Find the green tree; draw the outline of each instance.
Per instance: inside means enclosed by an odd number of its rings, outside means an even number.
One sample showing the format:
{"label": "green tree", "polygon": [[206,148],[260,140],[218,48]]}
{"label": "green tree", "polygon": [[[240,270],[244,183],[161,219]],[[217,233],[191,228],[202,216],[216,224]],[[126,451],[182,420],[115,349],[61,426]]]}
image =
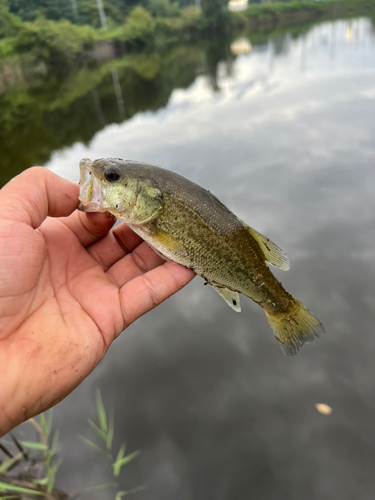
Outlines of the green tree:
{"label": "green tree", "polygon": [[201,0],[201,4],[203,13],[207,18],[214,20],[220,20],[224,18],[226,9],[228,2],[227,0]]}
{"label": "green tree", "polygon": [[[98,10],[97,0],[77,0],[78,20],[79,24],[87,24],[97,28],[102,27]],[[103,0],[103,5],[108,25],[113,26],[122,24],[126,15],[130,10],[125,1],[115,0]]]}
{"label": "green tree", "polygon": [[5,0],[0,0],[0,39],[2,38],[16,36],[22,25],[22,22],[20,18],[12,14],[9,10]]}
{"label": "green tree", "polygon": [[142,7],[138,6],[133,9],[127,19],[121,34],[119,40],[132,43],[141,44],[147,44],[152,42],[155,29],[155,21],[150,14]]}
{"label": "green tree", "polygon": [[167,18],[178,14],[179,10],[179,6],[178,6],[177,2],[172,2],[169,0],[149,0],[145,8],[155,17]]}
{"label": "green tree", "polygon": [[82,27],[76,26],[66,20],[56,22],[40,17],[34,22],[24,24],[16,40],[16,47],[20,52],[25,51],[29,52],[38,59],[42,59],[57,69],[66,70],[66,66],[70,65],[74,62],[78,55],[85,51],[93,48],[96,36],[94,30],[89,27]]}
{"label": "green tree", "polygon": [[68,19],[72,21],[74,20],[74,14],[70,0],[8,0],[9,9],[13,13],[21,17],[23,20],[30,21],[34,20],[37,16],[41,14],[50,19],[58,20],[62,18]]}

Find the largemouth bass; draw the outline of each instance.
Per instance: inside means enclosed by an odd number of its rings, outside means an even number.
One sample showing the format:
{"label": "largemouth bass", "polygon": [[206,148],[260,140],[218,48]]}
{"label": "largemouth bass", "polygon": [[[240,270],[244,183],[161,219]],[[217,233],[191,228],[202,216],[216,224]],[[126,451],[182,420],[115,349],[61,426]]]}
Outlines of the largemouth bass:
{"label": "largemouth bass", "polygon": [[289,270],[289,258],[279,247],[238,218],[210,192],[174,172],[146,163],[111,158],[95,160],[83,159],[80,163],[80,210],[87,212],[110,212],[139,235],[162,257],[192,269],[209,283],[236,312],[241,312],[239,293],[246,295],[262,307],[278,342],[287,355],[294,355],[304,343],[320,336],[324,331],[322,324],[304,305],[287,292],[272,274],[266,262],[283,270]]}

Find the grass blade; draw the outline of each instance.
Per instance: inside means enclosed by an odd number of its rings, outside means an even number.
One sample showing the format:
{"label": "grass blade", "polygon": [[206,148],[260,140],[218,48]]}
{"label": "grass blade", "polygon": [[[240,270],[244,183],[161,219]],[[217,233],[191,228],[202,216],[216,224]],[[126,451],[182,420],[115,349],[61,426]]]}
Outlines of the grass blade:
{"label": "grass blade", "polygon": [[6,491],[4,492],[13,491],[21,493],[30,493],[36,495],[45,496],[45,494],[44,493],[37,490],[25,488],[10,484],[0,482],[0,491]]}
{"label": "grass blade", "polygon": [[104,450],[94,443],[86,438],[82,436],[79,436],[82,441],[87,445],[93,449],[108,456],[106,451]]}
{"label": "grass blade", "polygon": [[95,432],[98,436],[106,442],[107,438],[107,436],[105,432],[101,429],[90,419],[89,418],[88,422],[90,426]]}
{"label": "grass blade", "polygon": [[120,448],[116,459],[112,466],[113,468],[113,472],[114,476],[118,476],[121,468],[122,467],[118,465],[119,463],[123,458],[125,453],[126,447],[126,446],[124,443]]}
{"label": "grass blade", "polygon": [[13,458],[12,454],[0,443],[0,450],[4,452],[3,453],[9,457],[9,458]]}
{"label": "grass blade", "polygon": [[126,464],[128,463],[137,457],[140,453],[140,451],[136,451],[126,456],[121,460],[120,461],[121,466]]}
{"label": "grass blade", "polygon": [[106,433],[107,433],[107,421],[106,412],[102,401],[101,394],[100,390],[98,388],[96,391],[96,401],[98,417],[101,429]]}
{"label": "grass blade", "polygon": [[120,472],[122,466],[128,463],[137,457],[140,453],[139,451],[136,451],[122,458],[117,458],[115,463],[113,465],[113,472],[114,476],[118,476]]}
{"label": "grass blade", "polygon": [[19,442],[13,434],[10,434],[10,436],[18,450],[18,451],[22,453],[25,460],[28,460],[28,455],[27,451],[24,450]]}
{"label": "grass blade", "polygon": [[47,470],[47,481],[48,479],[47,487],[46,489],[48,493],[51,493],[53,489],[55,481],[56,474],[63,460],[59,460],[53,467],[49,467]]}
{"label": "grass blade", "polygon": [[32,480],[32,483],[39,486],[46,486],[48,483],[48,477],[43,477],[45,478],[37,479]]}
{"label": "grass blade", "polygon": [[20,441],[20,445],[21,444],[25,447],[31,449],[40,450],[44,451],[48,450],[48,446],[42,443],[35,442],[29,441]]}
{"label": "grass blade", "polygon": [[46,462],[47,468],[50,467],[51,462],[53,458],[54,453],[56,448],[59,436],[59,430],[56,430],[52,439],[51,445],[50,446],[45,460]]}
{"label": "grass blade", "polygon": [[51,408],[48,413],[47,422],[46,420],[47,435],[49,436],[51,431],[53,418],[54,409],[52,408]]}
{"label": "grass blade", "polygon": [[43,431],[43,433],[45,437],[46,441],[48,441],[49,433],[49,431],[46,419],[44,413],[41,413],[39,417],[40,417],[40,424]]}
{"label": "grass blade", "polygon": [[116,494],[115,500],[120,500],[122,497],[142,491],[146,489],[146,486],[140,486],[129,490],[123,491]]}
{"label": "grass blade", "polygon": [[14,457],[4,460],[0,465],[0,473],[4,473],[5,472],[18,462],[23,456],[22,452],[20,452]]}
{"label": "grass blade", "polygon": [[115,463],[121,460],[124,456],[126,449],[126,444],[122,444],[122,445],[119,450],[118,455],[117,455]]}
{"label": "grass blade", "polygon": [[111,451],[113,438],[114,432],[114,414],[113,409],[110,413],[108,425],[108,430],[106,440],[106,448],[109,453]]}
{"label": "grass blade", "polygon": [[117,488],[119,484],[115,483],[106,483],[108,484],[103,484],[90,487],[87,487],[82,490],[86,492],[91,491],[101,490],[113,488]]}

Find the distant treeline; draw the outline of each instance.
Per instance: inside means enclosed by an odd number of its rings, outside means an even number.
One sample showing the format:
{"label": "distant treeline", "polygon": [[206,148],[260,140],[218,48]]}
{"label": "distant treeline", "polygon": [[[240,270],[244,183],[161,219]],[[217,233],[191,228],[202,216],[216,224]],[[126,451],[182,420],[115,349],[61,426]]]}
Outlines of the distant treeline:
{"label": "distant treeline", "polygon": [[[57,21],[66,19],[73,23],[81,25],[87,24],[96,28],[101,27],[101,22],[98,10],[98,5],[97,0],[5,0],[10,12],[18,16],[24,21],[35,21],[39,16],[43,16],[47,19]],[[126,18],[134,7],[141,6],[155,17],[170,17],[178,14],[179,10],[193,4],[195,0],[178,0],[174,1],[168,0],[102,0],[102,2],[108,26],[112,27],[120,25],[124,23]]]}
{"label": "distant treeline", "polygon": [[267,29],[300,23],[326,16],[333,17],[374,12],[375,0],[366,0],[284,1],[272,3],[250,4],[248,8],[241,12],[231,12],[227,10],[227,0],[200,0],[201,10],[197,10],[195,3],[191,5],[192,0],[102,0],[105,15],[106,27],[101,27],[104,17],[99,15],[97,0],[0,0],[0,59],[8,56],[27,53],[36,60],[42,60],[48,65],[61,68],[79,63],[101,43],[111,44],[117,54],[140,51],[146,49],[160,49],[176,43],[183,43],[213,36],[218,31],[225,32],[247,28],[252,30]]}

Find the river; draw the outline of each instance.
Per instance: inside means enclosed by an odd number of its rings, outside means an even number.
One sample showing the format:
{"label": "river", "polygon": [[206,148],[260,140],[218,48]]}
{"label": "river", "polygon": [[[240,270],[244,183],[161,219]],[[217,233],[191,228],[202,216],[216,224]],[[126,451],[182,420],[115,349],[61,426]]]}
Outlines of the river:
{"label": "river", "polygon": [[[174,297],[136,322],[118,338],[96,370],[55,409],[54,425],[60,429],[59,453],[63,460],[56,483],[63,490],[73,492],[95,484],[114,482],[105,458],[84,445],[76,436],[93,437],[86,420],[95,417],[95,388],[100,388],[105,406],[115,410],[115,446],[127,442],[127,452],[140,450],[140,455],[123,468],[119,480],[121,490],[143,485],[147,488],[133,497],[145,500],[345,500],[373,498],[375,457],[375,287],[375,30],[369,18],[330,21],[269,35],[245,36],[222,43],[180,48],[162,56],[136,58],[130,63],[111,67],[102,79],[64,107],[56,104],[43,111],[43,127],[51,133],[43,165],[62,176],[77,181],[80,158],[118,157],[150,162],[176,171],[215,193],[231,210],[286,251],[291,259],[290,272],[274,271],[287,290],[300,299],[323,323],[328,334],[289,359],[278,348],[261,308],[243,296],[241,315],[236,314],[199,277]],[[87,493],[86,499],[114,499],[113,490]],[[332,413],[325,416],[314,407],[320,402],[330,406]],[[8,145],[8,159],[16,158],[16,146]],[[30,157],[22,151],[20,160],[26,166]],[[58,141],[51,132],[62,130]]]}

